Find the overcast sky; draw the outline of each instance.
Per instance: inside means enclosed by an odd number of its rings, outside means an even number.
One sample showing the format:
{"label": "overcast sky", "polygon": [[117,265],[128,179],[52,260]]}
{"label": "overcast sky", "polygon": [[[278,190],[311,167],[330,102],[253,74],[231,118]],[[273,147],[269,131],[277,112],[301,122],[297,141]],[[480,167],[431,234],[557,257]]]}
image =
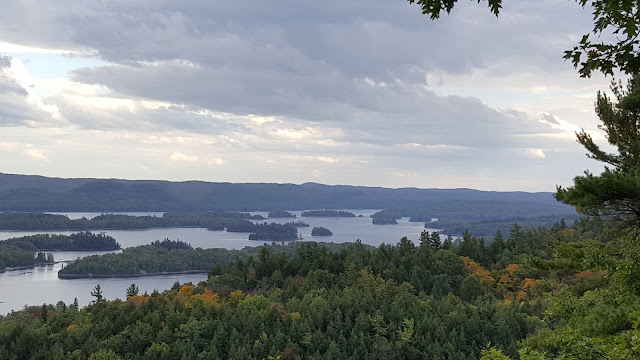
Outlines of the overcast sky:
{"label": "overcast sky", "polygon": [[584,128],[604,142],[592,107],[598,90],[608,90],[609,79],[598,76],[583,80],[562,57],[591,27],[591,14],[570,0],[505,1],[500,18],[495,18],[482,3],[459,2],[451,15],[432,22],[415,6],[401,0],[359,0],[185,1],[151,0],[49,1],[24,0],[5,2],[0,16],[0,172],[71,177],[297,183],[311,182],[391,187],[450,188],[462,187],[491,190],[555,191],[555,184],[570,185],[572,178],[587,169],[598,172],[600,168],[575,141],[574,131]]}

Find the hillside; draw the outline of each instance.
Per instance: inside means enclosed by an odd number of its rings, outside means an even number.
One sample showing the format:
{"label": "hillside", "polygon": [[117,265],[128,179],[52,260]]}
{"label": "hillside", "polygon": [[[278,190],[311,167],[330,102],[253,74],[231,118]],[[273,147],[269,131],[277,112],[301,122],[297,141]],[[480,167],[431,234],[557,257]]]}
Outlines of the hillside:
{"label": "hillside", "polygon": [[201,210],[255,211],[319,209],[381,209],[386,208],[427,210],[434,216],[496,218],[574,213],[573,209],[557,202],[549,192],[530,193],[524,192],[491,192],[466,189],[428,189],[406,188],[397,189],[339,185],[333,186],[314,183],[296,184],[281,184],[217,183],[198,181],[175,182],[151,180],[89,179],[67,179],[25,175],[0,174],[0,211],[94,211],[99,212],[142,211]]}

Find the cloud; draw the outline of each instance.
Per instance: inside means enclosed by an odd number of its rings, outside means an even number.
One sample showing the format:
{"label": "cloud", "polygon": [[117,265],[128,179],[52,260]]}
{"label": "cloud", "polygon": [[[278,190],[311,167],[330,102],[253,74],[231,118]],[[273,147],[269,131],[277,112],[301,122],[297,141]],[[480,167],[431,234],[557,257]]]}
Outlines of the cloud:
{"label": "cloud", "polygon": [[339,160],[329,156],[318,156],[318,160],[325,163],[334,163],[339,161]]}
{"label": "cloud", "polygon": [[56,122],[52,116],[56,111],[55,107],[48,106],[38,97],[32,94],[28,88],[28,83],[25,83],[26,78],[20,78],[20,63],[9,57],[0,55],[0,126],[15,126],[24,125],[33,127],[51,124]]}
{"label": "cloud", "polygon": [[546,158],[546,155],[542,149],[527,149],[526,152],[526,156],[533,159],[542,159]]}
{"label": "cloud", "polygon": [[[508,147],[513,141],[513,136],[529,132],[553,132],[553,128],[524,113],[515,111],[501,112],[487,106],[477,99],[454,96],[440,96],[420,85],[395,82],[383,87],[373,86],[362,80],[335,79],[336,85],[349,94],[346,98],[326,98],[321,91],[310,89],[286,96],[268,91],[269,81],[262,84],[254,84],[255,90],[263,86],[260,97],[246,101],[248,93],[237,93],[227,88],[204,88],[216,80],[215,73],[203,73],[194,77],[188,89],[178,90],[174,85],[175,97],[164,90],[181,81],[173,76],[178,72],[170,69],[162,70],[155,65],[156,74],[148,76],[157,82],[147,89],[138,89],[136,93],[144,93],[161,101],[191,102],[195,112],[210,106],[219,105],[211,109],[223,113],[248,114],[239,116],[246,118],[256,112],[262,116],[279,115],[268,123],[247,123],[232,117],[218,116],[215,122],[209,122],[206,117],[189,115],[184,107],[158,108],[148,115],[136,110],[135,118],[139,120],[149,117],[155,120],[147,122],[149,126],[164,126],[201,132],[237,131],[290,141],[299,141],[321,137],[325,140],[359,142],[392,145],[409,142],[435,146],[445,140],[445,145],[454,146],[478,147],[489,146]],[[137,74],[135,68],[130,68],[132,72],[123,74],[122,79],[136,79],[136,81],[118,80],[118,74],[105,73],[101,81],[108,87],[116,87],[111,81],[137,86],[138,83],[150,83]],[[122,122],[110,119],[105,125],[110,122],[117,124]],[[315,92],[320,92],[318,96],[308,97]],[[235,80],[230,78],[224,83],[230,83]],[[76,81],[89,81],[77,77]],[[94,74],[101,69],[91,69]]]}
{"label": "cloud", "polygon": [[94,55],[95,52],[88,49],[84,51],[72,50],[67,50],[48,48],[41,48],[10,43],[4,41],[0,41],[0,53],[16,53],[27,54],[25,53],[34,54],[54,54],[58,55],[79,56],[85,56]]}
{"label": "cloud", "polygon": [[44,154],[41,150],[34,147],[31,145],[27,145],[29,146],[26,146],[24,150],[23,150],[26,155],[34,159],[43,161],[48,162],[49,162],[49,160]]}
{"label": "cloud", "polygon": [[540,113],[539,116],[540,122],[542,122],[548,124],[553,127],[553,126],[557,126],[561,125],[554,115],[544,112],[546,113]]}
{"label": "cloud", "polygon": [[[40,130],[31,132],[30,139],[54,165],[69,148],[101,158],[105,165],[94,172],[116,171],[108,176],[165,176],[167,160],[184,165],[183,177],[213,180],[304,182],[312,178],[328,182],[379,185],[491,187],[499,181],[511,182],[506,188],[553,188],[550,172],[569,179],[567,161],[578,152],[572,134],[576,128],[596,129],[591,103],[601,81],[584,83],[561,58],[563,50],[570,48],[591,25],[590,14],[574,3],[516,2],[506,4],[498,20],[481,4],[459,3],[452,14],[432,23],[412,4],[382,0],[334,0],[314,3],[289,0],[273,3],[223,2],[178,2],[149,0],[72,3],[68,0],[49,5],[30,0],[6,3],[0,16],[0,51],[73,57],[96,56],[100,62],[84,64],[56,83],[57,90],[43,96],[44,79],[30,79],[29,66],[20,69],[18,60],[0,56],[0,126],[16,128],[13,139],[19,142],[21,126],[58,129],[68,137]],[[225,167],[224,174],[213,174],[205,164]],[[99,148],[83,138],[100,139]],[[543,172],[534,167],[542,163],[550,169]],[[80,170],[67,163],[69,173]]]}
{"label": "cloud", "polygon": [[181,162],[196,162],[199,160],[198,157],[191,155],[187,155],[183,154],[180,152],[175,152],[171,154],[170,159],[174,161]]}
{"label": "cloud", "polygon": [[209,165],[213,165],[220,166],[225,164],[226,162],[226,161],[220,158],[219,158],[213,157],[215,158],[211,158],[207,159],[207,164]]}

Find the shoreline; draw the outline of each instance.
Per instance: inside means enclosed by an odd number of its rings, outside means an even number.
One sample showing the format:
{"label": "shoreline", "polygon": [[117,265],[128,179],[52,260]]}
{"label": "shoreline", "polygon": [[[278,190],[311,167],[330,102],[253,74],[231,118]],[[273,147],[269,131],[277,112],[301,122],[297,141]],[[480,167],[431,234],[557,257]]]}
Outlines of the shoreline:
{"label": "shoreline", "polygon": [[100,275],[88,274],[84,275],[80,274],[62,274],[58,273],[58,279],[64,280],[83,279],[106,278],[126,278],[143,277],[156,276],[171,275],[194,274],[208,274],[210,270],[182,270],[184,271],[164,272],[133,274],[107,275]]}
{"label": "shoreline", "polygon": [[106,251],[104,252],[110,251],[114,251],[123,250],[122,248],[119,248],[115,249],[38,249],[33,252],[87,252],[95,252]]}
{"label": "shoreline", "polygon": [[81,228],[77,229],[69,228],[39,229],[4,229],[0,228],[0,231],[7,232],[34,232],[45,231],[49,232],[56,231],[83,232],[88,231],[88,232],[107,231],[144,231],[158,229],[169,229],[192,228],[198,228],[205,229],[211,231],[224,231],[222,230],[210,230],[209,228],[198,226],[169,226],[167,227],[158,227],[136,228],[101,228],[91,229]]}
{"label": "shoreline", "polygon": [[56,264],[57,263],[64,263],[67,261],[55,261],[53,262],[39,263],[32,265],[13,267],[7,267],[3,269],[0,269],[0,274],[6,272],[22,270],[35,269],[33,268],[47,266]]}

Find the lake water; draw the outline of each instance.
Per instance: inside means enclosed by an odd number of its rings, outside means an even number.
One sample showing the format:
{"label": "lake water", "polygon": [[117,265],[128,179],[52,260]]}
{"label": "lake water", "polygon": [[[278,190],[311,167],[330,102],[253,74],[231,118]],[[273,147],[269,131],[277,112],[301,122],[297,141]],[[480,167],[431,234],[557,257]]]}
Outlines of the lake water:
{"label": "lake water", "polygon": [[85,307],[93,298],[89,295],[96,285],[100,283],[104,296],[109,299],[125,299],[125,289],[134,282],[139,288],[142,295],[145,291],[150,293],[156,290],[161,291],[171,288],[175,281],[197,283],[206,279],[207,274],[192,274],[159,276],[132,278],[86,279],[62,280],[58,279],[57,274],[61,267],[61,263],[27,270],[10,271],[0,274],[0,314],[5,314],[13,310],[20,310],[26,305],[54,304],[61,300],[68,305],[73,303],[75,297],[80,305]]}
{"label": "lake water", "polygon": [[[135,283],[142,293],[169,289],[175,281],[196,283],[206,279],[206,274],[197,274],[105,279],[77,279],[61,280],[56,277],[62,263],[26,270],[10,271],[0,274],[0,314],[22,309],[25,304],[31,305],[54,304],[60,300],[70,304],[76,296],[81,305],[87,305],[91,299],[90,293],[96,284],[100,284],[106,299],[125,298],[125,290],[131,283]],[[378,246],[382,243],[395,244],[404,236],[416,242],[424,228],[424,223],[410,223],[407,218],[398,220],[398,225],[372,225],[370,215],[378,210],[346,210],[363,217],[339,218],[300,217],[301,212],[292,211],[298,218],[268,219],[264,221],[281,223],[300,220],[310,224],[309,228],[297,228],[305,241],[316,241],[342,243],[355,241],[359,238],[364,244]],[[123,248],[148,244],[156,240],[168,239],[185,241],[195,247],[212,248],[240,249],[246,246],[259,246],[265,242],[248,240],[248,233],[228,233],[224,231],[210,231],[199,228],[171,228],[167,229],[133,230],[107,230],[103,232],[115,238]],[[60,234],[71,234],[71,231],[0,231],[0,240],[28,235],[45,233]],[[56,261],[70,261],[77,258],[107,252],[65,252],[53,252]],[[327,228],[333,232],[333,237],[311,237],[311,230],[315,225]],[[60,213],[72,218],[93,217],[102,213]],[[162,216],[162,213],[124,213],[138,216],[145,215]],[[267,213],[252,212],[266,217]]]}

